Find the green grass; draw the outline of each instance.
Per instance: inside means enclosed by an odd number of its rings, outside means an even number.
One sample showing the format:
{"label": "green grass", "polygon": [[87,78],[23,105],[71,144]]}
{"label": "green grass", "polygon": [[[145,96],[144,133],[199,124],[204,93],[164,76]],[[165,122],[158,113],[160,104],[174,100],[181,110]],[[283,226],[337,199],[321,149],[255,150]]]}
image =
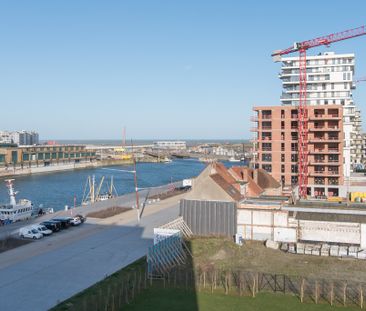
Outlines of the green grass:
{"label": "green grass", "polygon": [[202,311],[260,311],[264,310],[269,311],[303,311],[325,311],[330,310],[337,311],[360,310],[359,308],[341,307],[332,307],[326,304],[301,303],[297,297],[288,295],[278,294],[272,294],[264,293],[258,294],[256,298],[245,296],[241,297],[221,294],[213,294],[205,292],[196,293],[193,291],[188,291],[176,289],[149,288],[136,298],[133,303],[123,308],[123,310],[130,311],[166,310],[173,311],[184,311],[188,310],[193,311],[197,310]]}

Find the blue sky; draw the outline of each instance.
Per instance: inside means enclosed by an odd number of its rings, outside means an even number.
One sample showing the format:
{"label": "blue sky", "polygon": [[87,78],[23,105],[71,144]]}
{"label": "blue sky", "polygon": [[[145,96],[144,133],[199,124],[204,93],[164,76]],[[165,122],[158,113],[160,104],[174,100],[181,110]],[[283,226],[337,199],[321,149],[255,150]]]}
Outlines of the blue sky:
{"label": "blue sky", "polygon": [[[349,3],[344,1],[276,1],[106,1],[10,1],[0,0],[0,129],[37,129],[42,139],[116,139],[121,137],[123,126],[127,127],[127,136],[134,139],[163,138],[202,138],[241,139],[250,138],[250,116],[254,105],[278,105],[282,86],[277,76],[280,69],[279,64],[273,63],[270,56],[272,50],[286,48],[293,43],[366,24],[366,2],[361,0]],[[334,44],[329,50],[337,52],[356,52],[356,76],[366,76],[366,36]],[[361,83],[353,95],[364,115],[366,111],[366,83]],[[315,53],[328,49],[320,48],[308,53]]]}

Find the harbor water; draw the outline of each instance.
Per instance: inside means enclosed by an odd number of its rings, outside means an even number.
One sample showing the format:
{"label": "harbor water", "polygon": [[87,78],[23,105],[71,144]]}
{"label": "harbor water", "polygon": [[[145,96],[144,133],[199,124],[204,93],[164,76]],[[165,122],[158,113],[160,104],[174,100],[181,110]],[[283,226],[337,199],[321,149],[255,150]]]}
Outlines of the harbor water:
{"label": "harbor water", "polygon": [[[31,200],[36,208],[41,204],[46,208],[53,208],[54,211],[64,209],[65,205],[74,206],[74,198],[76,198],[76,205],[80,205],[81,203],[88,176],[95,175],[97,185],[103,176],[105,176],[105,181],[101,193],[106,192],[112,176],[114,180],[114,185],[119,196],[134,191],[134,174],[125,171],[133,171],[133,166],[110,166],[90,169],[77,170],[35,175],[16,177],[15,182],[15,189],[20,192],[17,195],[17,200],[24,198]],[[193,159],[186,159],[182,160],[175,160],[169,163],[137,163],[138,188],[144,188],[153,187],[162,185],[188,178],[196,177],[206,166],[206,164]],[[0,179],[0,203],[8,202],[9,199],[5,185],[4,179]],[[224,163],[229,166],[233,164],[238,165],[244,165],[239,163]]]}

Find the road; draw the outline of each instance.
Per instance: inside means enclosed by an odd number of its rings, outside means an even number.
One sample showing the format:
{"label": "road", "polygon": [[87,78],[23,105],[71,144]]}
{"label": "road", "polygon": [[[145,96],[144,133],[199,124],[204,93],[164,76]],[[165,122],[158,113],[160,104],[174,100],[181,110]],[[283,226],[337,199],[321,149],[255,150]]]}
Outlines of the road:
{"label": "road", "polygon": [[58,303],[89,287],[109,275],[126,266],[145,255],[149,246],[153,244],[153,228],[168,222],[176,218],[179,212],[179,201],[182,196],[178,196],[162,201],[147,205],[143,214],[140,224],[137,224],[136,209],[104,220],[90,219],[85,224],[57,233],[52,236],[0,254],[0,306],[1,311],[15,310],[19,311],[40,310],[47,310]]}
{"label": "road", "polygon": [[[18,234],[20,228],[29,225],[33,224],[37,224],[43,221],[53,218],[63,216],[70,216],[78,214],[81,214],[85,216],[89,213],[101,210],[113,206],[136,207],[136,197],[135,193],[131,193],[120,196],[104,201],[99,202],[86,206],[81,206],[71,209],[67,211],[59,211],[53,214],[48,214],[41,217],[37,217],[28,221],[19,222],[4,226],[0,226],[0,240],[4,239],[9,236]],[[141,211],[143,214],[144,206],[148,206],[150,202],[147,197],[158,194],[163,193],[169,190],[173,186],[170,184],[156,187],[152,187],[148,189],[139,189],[140,206]],[[178,181],[172,184],[176,187],[182,186],[182,181]],[[110,170],[119,170],[110,168]]]}

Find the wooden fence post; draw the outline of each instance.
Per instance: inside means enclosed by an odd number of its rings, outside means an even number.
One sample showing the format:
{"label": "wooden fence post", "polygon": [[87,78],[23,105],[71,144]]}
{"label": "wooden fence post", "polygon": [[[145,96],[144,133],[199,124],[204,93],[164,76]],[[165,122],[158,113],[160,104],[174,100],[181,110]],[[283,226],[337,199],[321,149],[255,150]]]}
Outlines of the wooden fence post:
{"label": "wooden fence post", "polygon": [[315,281],[315,302],[317,305],[318,301],[319,293],[318,291],[319,291],[318,281]]}
{"label": "wooden fence post", "polygon": [[256,279],[254,275],[253,276],[252,294],[253,299],[255,297],[256,289]]}
{"label": "wooden fence post", "polygon": [[239,295],[242,296],[242,273],[240,270],[239,275]]}
{"label": "wooden fence post", "polygon": [[363,307],[363,290],[362,283],[359,287],[359,291],[360,305],[361,310]]}
{"label": "wooden fence post", "polygon": [[347,292],[347,283],[346,281],[343,285],[343,305],[346,306]]}
{"label": "wooden fence post", "polygon": [[228,295],[228,275],[226,271],[225,276],[225,280],[224,284],[225,288],[225,295]]}
{"label": "wooden fence post", "polygon": [[331,286],[330,301],[331,306],[333,306],[334,292],[334,284],[332,281]]}
{"label": "wooden fence post", "polygon": [[305,282],[304,278],[302,278],[300,288],[300,299],[301,303],[303,303],[304,297],[304,290]]}

